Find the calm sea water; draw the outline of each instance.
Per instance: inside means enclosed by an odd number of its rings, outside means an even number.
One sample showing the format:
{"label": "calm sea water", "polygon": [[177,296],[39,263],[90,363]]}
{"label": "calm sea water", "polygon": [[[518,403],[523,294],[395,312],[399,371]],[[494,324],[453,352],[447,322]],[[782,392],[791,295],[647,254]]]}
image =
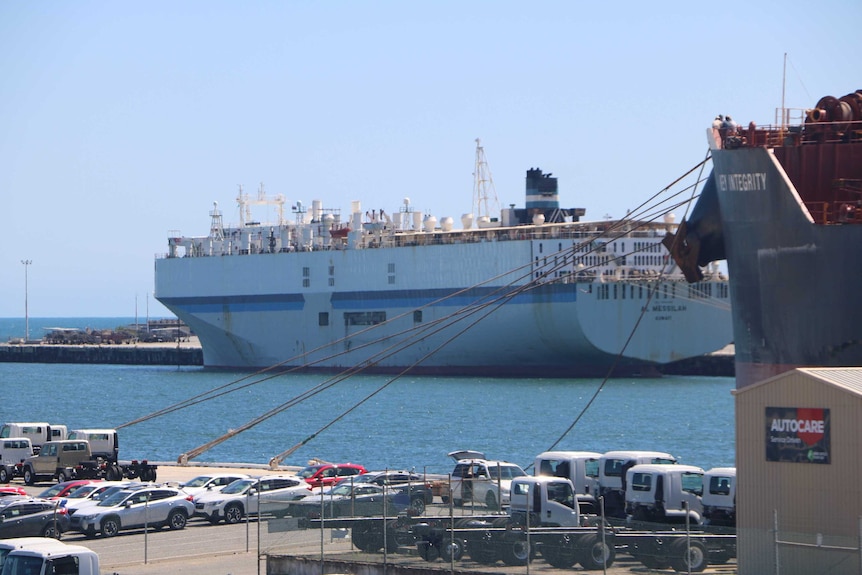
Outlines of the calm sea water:
{"label": "calm sea water", "polygon": [[[360,406],[354,406],[391,380],[385,376],[355,376],[298,403],[294,399],[327,381],[328,375],[283,375],[264,381],[253,376],[242,384],[255,383],[233,393],[121,429],[121,458],[169,461],[286,403],[297,404],[200,455],[195,461],[265,463],[274,456],[305,441],[283,464],[304,465],[310,458],[361,463],[369,468],[414,468],[432,473],[450,473],[453,464],[446,454],[457,449],[477,449],[492,457],[529,465],[536,454],[549,449],[580,415],[579,421],[555,449],[605,451],[616,449],[644,449],[670,452],[686,463],[708,468],[735,464],[733,378],[669,377],[658,379],[609,379],[590,407],[581,415],[602,381],[589,379],[516,379],[405,377],[395,381]],[[248,374],[189,368],[144,366],[26,364],[0,363],[0,421],[43,421],[66,424],[70,428],[115,427],[240,379]],[[133,322],[135,318],[49,318],[44,321],[30,319],[31,337],[36,325],[107,328]],[[23,319],[0,319],[0,340],[23,335]]]}

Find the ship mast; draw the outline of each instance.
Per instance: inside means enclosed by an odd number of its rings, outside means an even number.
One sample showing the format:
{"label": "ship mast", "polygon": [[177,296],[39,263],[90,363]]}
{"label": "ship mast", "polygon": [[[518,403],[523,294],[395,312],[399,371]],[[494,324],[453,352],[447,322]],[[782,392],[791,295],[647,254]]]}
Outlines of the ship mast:
{"label": "ship mast", "polygon": [[484,151],[479,138],[476,138],[476,152],[474,176],[473,208],[478,220],[484,219],[488,220],[498,217],[500,212],[499,202],[496,193],[492,177]]}

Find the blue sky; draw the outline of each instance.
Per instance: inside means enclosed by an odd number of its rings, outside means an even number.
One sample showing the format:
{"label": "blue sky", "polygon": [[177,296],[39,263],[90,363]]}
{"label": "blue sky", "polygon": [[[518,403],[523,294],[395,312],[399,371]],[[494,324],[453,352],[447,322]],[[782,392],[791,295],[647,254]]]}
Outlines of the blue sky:
{"label": "blue sky", "polygon": [[[153,257],[167,251],[168,231],[205,236],[213,201],[218,201],[227,222],[236,222],[237,185],[253,195],[262,181],[268,192],[309,205],[314,198],[346,214],[352,200],[360,200],[364,209],[397,210],[405,196],[423,212],[456,218],[471,211],[475,139],[481,137],[501,205],[523,203],[525,170],[537,166],[559,178],[562,205],[587,208],[587,218],[621,217],[701,160],[706,153],[705,129],[720,112],[742,122],[772,123],[781,101],[783,54],[788,53],[786,106],[811,108],[822,95],[842,96],[860,87],[858,22],[862,19],[862,2],[636,2],[592,3],[569,1],[307,2],[35,2],[11,0],[0,3],[0,178],[4,239],[0,253],[0,317],[24,316],[24,267],[20,260],[29,258],[29,311],[31,316],[132,316],[153,290]],[[168,315],[150,296],[150,315]]]}

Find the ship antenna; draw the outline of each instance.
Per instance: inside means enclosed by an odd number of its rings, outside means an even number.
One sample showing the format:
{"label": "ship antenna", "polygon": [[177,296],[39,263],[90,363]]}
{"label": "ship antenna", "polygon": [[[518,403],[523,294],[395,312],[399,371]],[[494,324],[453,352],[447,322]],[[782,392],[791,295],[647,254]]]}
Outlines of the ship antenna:
{"label": "ship antenna", "polygon": [[786,78],[786,74],[787,54],[785,51],[783,61],[782,87],[781,106],[781,131],[782,135],[785,131],[787,122],[787,112],[785,106]]}
{"label": "ship antenna", "polygon": [[500,208],[494,185],[493,180],[484,151],[479,138],[476,138],[476,154],[474,178],[473,208],[478,218],[484,216],[490,218],[499,216]]}
{"label": "ship antenna", "polygon": [[243,188],[240,183],[238,192],[237,201],[239,210],[240,226],[241,229],[245,227],[246,217],[250,222],[251,218],[248,194],[243,193]]}

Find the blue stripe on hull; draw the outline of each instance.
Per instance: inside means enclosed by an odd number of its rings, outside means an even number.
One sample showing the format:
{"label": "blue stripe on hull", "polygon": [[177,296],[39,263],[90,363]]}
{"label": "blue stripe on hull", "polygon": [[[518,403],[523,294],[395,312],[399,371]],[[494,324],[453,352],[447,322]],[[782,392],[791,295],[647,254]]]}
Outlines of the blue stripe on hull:
{"label": "blue stripe on hull", "polygon": [[[416,308],[428,305],[452,307],[462,307],[487,303],[500,303],[514,288],[475,288],[464,290],[457,289],[401,290],[366,292],[353,291],[347,292],[332,292],[330,300],[332,309],[338,310],[351,309],[367,309]],[[307,302],[302,294],[266,294],[262,295],[167,297],[158,300],[169,307],[179,307],[189,314],[219,313],[228,309],[233,313],[275,311],[301,311]],[[577,301],[575,284],[559,284],[538,287],[504,301],[508,304],[560,303]]]}

